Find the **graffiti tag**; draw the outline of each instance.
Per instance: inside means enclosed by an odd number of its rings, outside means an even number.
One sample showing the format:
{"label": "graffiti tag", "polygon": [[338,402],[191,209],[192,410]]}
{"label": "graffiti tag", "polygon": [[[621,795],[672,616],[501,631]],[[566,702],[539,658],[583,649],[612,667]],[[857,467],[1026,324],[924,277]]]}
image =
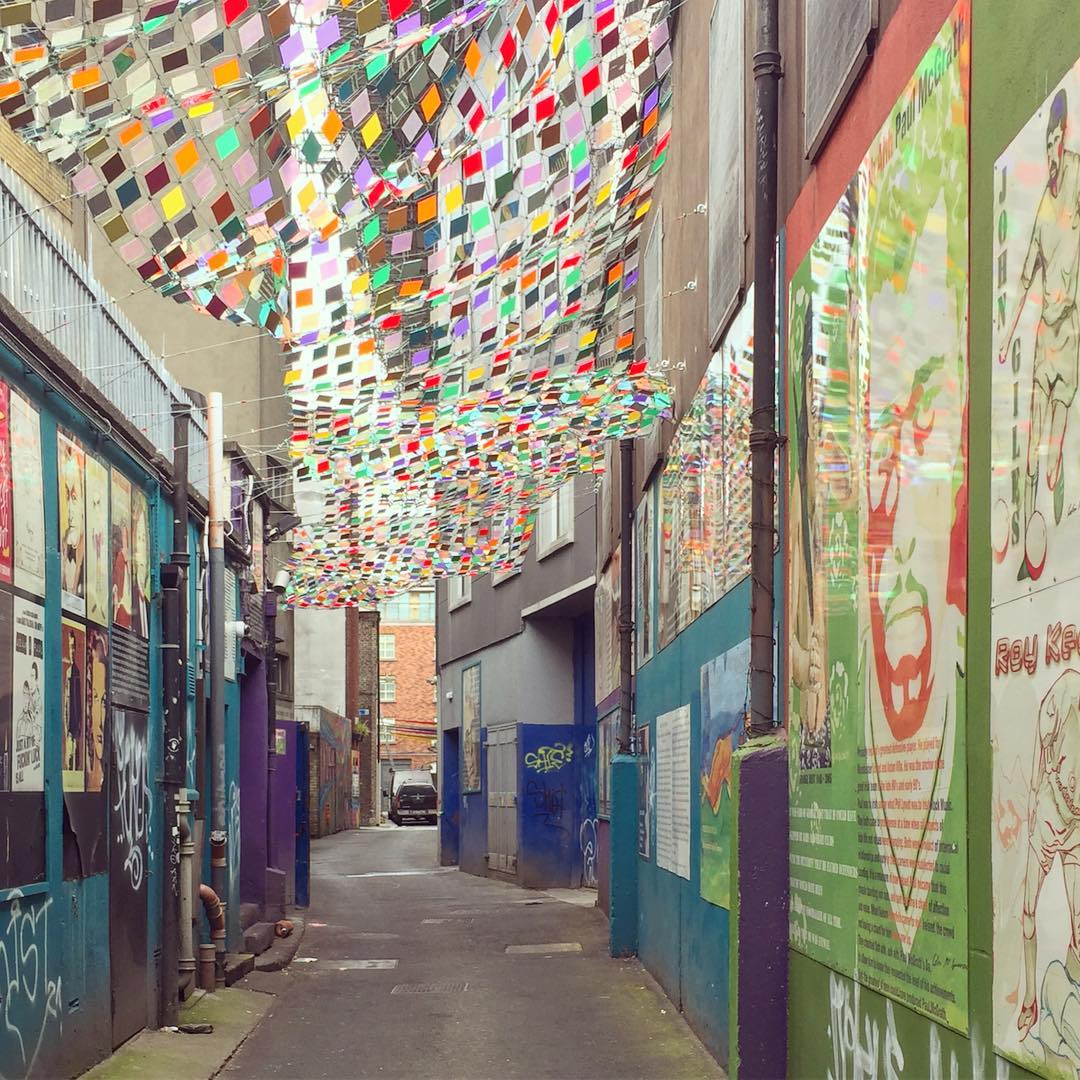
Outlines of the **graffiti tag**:
{"label": "graffiti tag", "polygon": [[117,842],[125,853],[123,864],[132,890],[138,892],[142,887],[145,874],[145,851],[148,819],[147,744],[145,733],[140,733],[123,712],[117,711],[113,717],[113,732],[117,782],[117,795],[113,810],[119,814]]}
{"label": "graffiti tag", "polygon": [[560,770],[573,760],[573,746],[557,741],[554,745],[540,747],[534,752],[526,752],[524,759],[525,767],[540,773],[547,773]]}
{"label": "graffiti tag", "polygon": [[589,887],[597,887],[597,830],[598,822],[596,818],[586,818],[582,823],[579,830],[579,843],[582,856],[583,876],[582,885]]}
{"label": "graffiti tag", "polygon": [[[47,1035],[54,1046],[62,1032],[62,985],[60,975],[52,972],[48,948],[48,914],[52,898],[26,898],[16,895],[8,904],[7,919],[0,923],[0,968],[2,972],[0,1009],[3,1019],[3,1031],[0,1035],[0,1061],[7,1066],[14,1064],[18,1072],[24,1075],[32,1071]],[[55,1024],[55,1033],[49,1032]]]}
{"label": "graffiti tag", "polygon": [[564,830],[562,822],[566,790],[564,785],[553,786],[542,780],[529,780],[526,791],[527,797],[530,801],[534,815],[542,820],[545,826]]}

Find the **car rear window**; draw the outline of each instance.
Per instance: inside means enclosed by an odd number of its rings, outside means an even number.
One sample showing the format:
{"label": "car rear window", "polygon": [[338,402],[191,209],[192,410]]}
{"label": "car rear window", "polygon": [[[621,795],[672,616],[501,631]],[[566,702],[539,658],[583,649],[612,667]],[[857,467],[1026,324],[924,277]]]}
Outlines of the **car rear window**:
{"label": "car rear window", "polygon": [[429,785],[402,785],[400,792],[403,795],[435,795],[435,789]]}

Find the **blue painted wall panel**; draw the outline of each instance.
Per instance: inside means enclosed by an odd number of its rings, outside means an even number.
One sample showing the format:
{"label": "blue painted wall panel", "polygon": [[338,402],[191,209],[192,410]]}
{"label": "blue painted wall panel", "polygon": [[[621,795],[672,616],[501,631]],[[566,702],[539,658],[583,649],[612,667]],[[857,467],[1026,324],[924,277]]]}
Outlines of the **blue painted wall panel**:
{"label": "blue painted wall panel", "polygon": [[519,829],[518,880],[523,886],[531,888],[571,887],[579,873],[580,849],[578,812],[582,750],[581,729],[572,725],[542,725],[520,724],[518,728],[518,815]]}

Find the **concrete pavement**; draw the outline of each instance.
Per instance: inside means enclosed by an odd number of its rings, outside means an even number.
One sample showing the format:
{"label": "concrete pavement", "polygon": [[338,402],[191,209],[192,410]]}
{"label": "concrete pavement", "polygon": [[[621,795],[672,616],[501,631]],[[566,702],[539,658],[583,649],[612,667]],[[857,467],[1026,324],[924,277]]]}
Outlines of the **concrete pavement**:
{"label": "concrete pavement", "polygon": [[[427,1077],[512,1080],[516,1078],[712,1078],[724,1075],[637,961],[612,960],[606,952],[606,921],[597,910],[436,866],[435,829],[385,826],[339,834],[313,843],[312,896],[302,948],[287,972],[253,975],[241,985],[276,993],[271,1010],[220,1074],[229,1078]],[[542,946],[534,951],[507,953],[508,946]]]}

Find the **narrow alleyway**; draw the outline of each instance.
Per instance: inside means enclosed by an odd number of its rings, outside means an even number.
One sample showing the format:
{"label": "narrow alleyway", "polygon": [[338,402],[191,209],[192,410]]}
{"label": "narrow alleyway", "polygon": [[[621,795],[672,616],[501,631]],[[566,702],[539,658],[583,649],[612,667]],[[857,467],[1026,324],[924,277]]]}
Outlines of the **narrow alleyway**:
{"label": "narrow alleyway", "polygon": [[[703,1078],[723,1075],[637,961],[612,960],[606,953],[606,922],[596,910],[435,866],[435,829],[389,827],[341,833],[313,845],[313,903],[297,960],[264,987],[278,993],[273,1009],[225,1067],[223,1076],[501,1078]],[[555,945],[563,951],[507,953],[507,946]],[[373,960],[393,962],[371,969],[361,962]]]}

